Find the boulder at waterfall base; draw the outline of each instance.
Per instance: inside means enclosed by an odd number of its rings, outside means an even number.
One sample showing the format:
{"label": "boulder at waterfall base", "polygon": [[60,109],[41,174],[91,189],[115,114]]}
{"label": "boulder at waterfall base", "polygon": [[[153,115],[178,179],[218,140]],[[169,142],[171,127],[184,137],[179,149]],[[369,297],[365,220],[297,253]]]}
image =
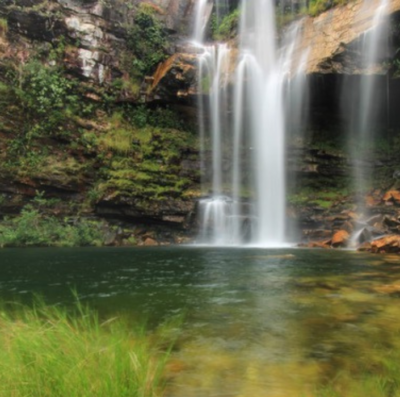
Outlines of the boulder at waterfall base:
{"label": "boulder at waterfall base", "polygon": [[368,251],[374,253],[396,253],[400,254],[400,235],[396,235],[388,235],[368,243],[363,244],[359,249],[361,251]]}

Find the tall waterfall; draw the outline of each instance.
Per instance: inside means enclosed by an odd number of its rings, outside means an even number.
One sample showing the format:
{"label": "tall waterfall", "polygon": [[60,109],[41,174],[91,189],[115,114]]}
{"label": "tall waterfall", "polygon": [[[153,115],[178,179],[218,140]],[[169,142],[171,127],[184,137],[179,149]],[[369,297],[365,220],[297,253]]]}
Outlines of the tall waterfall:
{"label": "tall waterfall", "polygon": [[[349,153],[353,167],[353,178],[356,195],[357,212],[366,220],[368,216],[367,209],[365,205],[365,197],[369,188],[369,180],[373,171],[375,153],[374,148],[375,131],[377,126],[377,116],[379,112],[379,108],[383,98],[379,98],[377,87],[378,80],[377,69],[388,55],[388,45],[387,41],[389,25],[387,21],[386,12],[389,2],[388,0],[380,0],[379,6],[376,10],[370,30],[366,31],[356,45],[357,51],[360,55],[360,66],[361,73],[356,87],[347,85],[345,79],[344,95],[348,99],[343,103],[350,104],[350,108],[343,110],[351,113],[348,127],[349,147]],[[365,1],[364,7],[370,7],[372,3]],[[364,11],[363,7],[360,12]]]}
{"label": "tall waterfall", "polygon": [[[302,23],[295,24],[287,33],[280,46],[277,46],[274,2],[270,0],[247,0],[242,2],[238,51],[230,50],[225,43],[212,46],[202,45],[203,51],[199,58],[199,92],[207,95],[201,96],[199,105],[202,148],[203,192],[205,198],[200,202],[201,222],[201,239],[203,243],[222,245],[240,245],[246,243],[261,246],[280,246],[286,243],[285,224],[285,95],[291,75],[295,70],[293,59],[294,50]],[[234,80],[233,90],[228,88],[229,78]],[[209,132],[204,123],[206,118],[209,122]],[[198,36],[196,32],[193,39],[199,43]]]}

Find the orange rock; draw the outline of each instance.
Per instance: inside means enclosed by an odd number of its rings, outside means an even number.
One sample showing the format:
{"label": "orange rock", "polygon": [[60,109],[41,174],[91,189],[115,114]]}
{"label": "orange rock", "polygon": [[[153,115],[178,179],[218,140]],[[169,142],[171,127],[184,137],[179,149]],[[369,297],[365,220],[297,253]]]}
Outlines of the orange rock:
{"label": "orange rock", "polygon": [[359,218],[359,215],[356,213],[352,211],[349,211],[348,214],[349,218],[354,219],[352,220],[357,219]]}
{"label": "orange rock", "polygon": [[308,245],[309,248],[318,248],[329,249],[330,247],[331,240],[326,240],[324,241],[319,241],[309,242]]}
{"label": "orange rock", "polygon": [[331,243],[332,246],[337,248],[338,247],[342,247],[347,245],[350,236],[349,233],[345,230],[339,230],[333,235]]}
{"label": "orange rock", "polygon": [[158,244],[159,243],[155,240],[149,237],[147,237],[144,242],[144,245],[147,246],[157,246]]}
{"label": "orange rock", "polygon": [[391,201],[396,203],[399,204],[400,204],[400,191],[396,190],[390,190],[385,193],[382,199],[385,202]]}
{"label": "orange rock", "polygon": [[367,196],[365,199],[365,203],[367,207],[372,207],[377,205],[378,203],[379,205],[379,200],[378,200],[372,196]]}
{"label": "orange rock", "polygon": [[384,253],[389,252],[394,253],[392,252],[400,253],[400,235],[389,235],[376,240],[375,240],[371,242],[371,252],[378,253]]}

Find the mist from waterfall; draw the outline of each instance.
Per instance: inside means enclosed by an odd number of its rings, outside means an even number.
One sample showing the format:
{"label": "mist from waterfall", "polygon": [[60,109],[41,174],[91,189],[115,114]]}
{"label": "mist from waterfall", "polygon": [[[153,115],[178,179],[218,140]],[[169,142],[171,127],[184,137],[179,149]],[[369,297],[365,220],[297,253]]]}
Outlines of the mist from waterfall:
{"label": "mist from waterfall", "polygon": [[[285,192],[286,185],[285,132],[285,96],[290,92],[304,89],[303,79],[296,80],[290,85],[292,74],[299,73],[307,55],[303,53],[302,60],[294,62],[294,50],[301,34],[301,22],[294,23],[286,33],[278,47],[274,3],[269,0],[248,0],[242,3],[238,51],[234,52],[225,44],[203,45],[203,51],[199,58],[199,88],[200,94],[199,109],[203,180],[203,194],[205,198],[200,201],[201,229],[200,241],[207,244],[226,245],[237,245],[248,244],[260,246],[281,246],[286,243],[285,220],[286,203]],[[233,89],[229,89],[230,79],[234,81]],[[209,129],[205,127],[204,120],[208,120]],[[302,95],[300,91],[298,95],[300,102]]]}

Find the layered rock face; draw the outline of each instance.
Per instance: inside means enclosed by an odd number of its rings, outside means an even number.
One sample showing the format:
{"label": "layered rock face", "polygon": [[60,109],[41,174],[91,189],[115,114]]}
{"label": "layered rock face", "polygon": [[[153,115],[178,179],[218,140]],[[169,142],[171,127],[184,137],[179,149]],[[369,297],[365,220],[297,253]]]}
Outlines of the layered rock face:
{"label": "layered rock face", "polygon": [[15,214],[40,191],[48,199],[62,199],[55,211],[58,215],[80,213],[84,215],[123,220],[148,226],[140,229],[144,239],[150,238],[146,230],[154,228],[171,229],[176,234],[188,226],[194,209],[199,180],[194,112],[186,106],[182,107],[176,95],[167,91],[163,98],[152,94],[153,76],[159,63],[176,53],[176,48],[188,35],[193,17],[195,0],[124,1],[120,0],[27,0],[9,1],[0,1],[0,156],[2,164],[0,178],[0,214]]}
{"label": "layered rock face", "polygon": [[127,41],[129,34],[129,29],[133,26],[138,7],[142,2],[152,8],[168,33],[171,40],[171,46],[168,50],[171,54],[175,52],[174,43],[187,35],[188,24],[193,17],[194,0],[163,0],[151,2],[108,0],[104,1],[66,0],[48,1],[34,0],[21,0],[15,2],[7,1],[0,6],[0,15],[7,20],[8,28],[8,38],[14,45],[6,50],[3,42],[3,56],[10,56],[19,58],[23,62],[35,45],[44,45],[61,39],[72,46],[66,50],[64,61],[66,68],[76,73],[84,80],[89,80],[100,84],[111,82],[114,78],[123,76],[128,72],[122,58],[123,52],[127,50]]}
{"label": "layered rock face", "polygon": [[[354,44],[372,27],[374,18],[380,5],[380,0],[374,0],[367,3],[362,0],[355,0],[343,6],[336,7],[314,18],[309,17],[305,19],[303,27],[301,44],[296,50],[300,55],[305,49],[310,48],[306,69],[308,73],[324,73],[357,74],[368,72],[359,62],[360,55],[354,49]],[[393,15],[400,11],[400,0],[391,0],[386,10],[385,15]],[[373,72],[379,72],[378,69]]]}
{"label": "layered rock face", "polygon": [[[400,167],[398,155],[398,145],[400,120],[397,108],[400,91],[400,81],[389,73],[375,78],[375,93],[374,108],[378,115],[374,122],[373,137],[369,150],[370,155],[361,162],[351,157],[352,145],[361,144],[352,138],[351,119],[351,108],[345,98],[349,90],[359,92],[360,76],[356,75],[324,74],[309,75],[310,100],[309,105],[310,113],[306,129],[299,133],[294,130],[288,139],[290,144],[288,169],[289,177],[289,214],[293,225],[299,226],[300,234],[295,238],[313,246],[331,247],[338,244],[333,238],[337,232],[344,231],[350,235],[351,239],[344,239],[338,246],[355,246],[369,239],[375,238],[384,234],[399,233],[400,202],[397,201],[399,190],[398,171]],[[355,167],[362,165],[368,186],[366,193],[362,195],[356,191],[355,177]],[[367,213],[369,216],[361,216],[361,212]]]}

